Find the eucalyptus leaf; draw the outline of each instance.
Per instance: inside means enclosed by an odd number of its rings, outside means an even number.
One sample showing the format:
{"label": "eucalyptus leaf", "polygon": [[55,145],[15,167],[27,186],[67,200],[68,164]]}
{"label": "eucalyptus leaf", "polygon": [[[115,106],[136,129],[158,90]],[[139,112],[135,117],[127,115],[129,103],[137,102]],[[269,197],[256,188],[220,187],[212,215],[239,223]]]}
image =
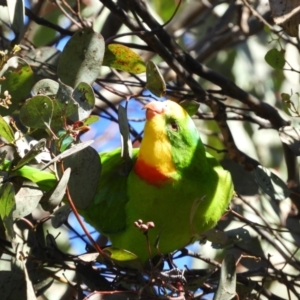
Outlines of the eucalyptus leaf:
{"label": "eucalyptus leaf", "polygon": [[15,196],[16,207],[14,211],[13,212],[13,218],[15,219],[24,217],[30,214],[37,206],[43,195],[43,194],[38,185],[33,182],[23,182],[22,186]]}
{"label": "eucalyptus leaf", "polygon": [[57,72],[58,76],[62,82],[72,87],[76,87],[81,82],[85,82],[89,84],[93,84],[95,80],[99,75],[104,55],[105,47],[104,39],[99,33],[95,33],[92,28],[86,27],[76,32],[67,43],[60,57]]}
{"label": "eucalyptus leaf", "polygon": [[122,71],[126,71],[135,74],[139,74],[145,72],[146,70],[145,62],[143,61],[142,57],[137,54],[132,50],[124,45],[118,44],[113,44],[113,43],[106,46],[105,53],[103,61],[103,66],[108,66]]}
{"label": "eucalyptus leaf", "polygon": [[42,79],[35,84],[31,91],[33,96],[40,95],[51,96],[56,95],[59,89],[59,84],[58,82],[51,79]]}
{"label": "eucalyptus leaf", "polygon": [[76,87],[73,92],[72,95],[73,99],[78,103],[78,110],[69,118],[74,122],[79,120],[79,121],[83,120],[88,117],[91,113],[94,107],[95,103],[95,96],[92,87],[88,84],[84,82],[80,82]]}
{"label": "eucalyptus leaf", "polygon": [[227,254],[224,259],[222,263],[220,280],[216,294],[215,294],[213,299],[216,300],[230,300],[236,297],[236,272],[235,259],[233,254]]}
{"label": "eucalyptus leaf", "polygon": [[[73,202],[78,209],[84,209],[88,207],[93,200],[99,184],[101,169],[101,164],[99,155],[96,150],[91,147],[87,147],[82,150],[70,155],[63,160],[64,169],[71,168],[71,175],[68,184],[69,191]],[[58,168],[58,173],[61,174],[60,168]]]}
{"label": "eucalyptus leaf", "polygon": [[181,107],[182,106],[185,109],[190,116],[192,116],[196,114],[197,113],[200,106],[200,103],[195,101],[184,100],[179,103]]}
{"label": "eucalyptus leaf", "polygon": [[71,209],[69,205],[67,204],[65,204],[58,209],[52,214],[51,223],[53,227],[54,228],[58,228],[68,220],[69,215],[71,211]]}
{"label": "eucalyptus leaf", "polygon": [[29,95],[32,87],[34,83],[34,75],[30,67],[25,60],[18,57],[11,57],[0,71],[0,77],[6,78],[0,82],[0,98],[4,99],[5,97],[4,93],[7,91],[11,98],[11,103],[7,108],[0,106],[0,115],[4,116],[9,115],[17,109],[19,110],[20,102],[25,100]]}
{"label": "eucalyptus leaf", "polygon": [[131,142],[129,129],[127,115],[127,110],[123,106],[119,105],[118,109],[119,127],[120,132],[121,136],[121,149],[122,147],[121,155],[124,161],[124,167],[123,172],[124,170],[125,175],[128,175],[132,167],[132,142]]}
{"label": "eucalyptus leaf", "polygon": [[272,172],[268,169],[260,165],[254,170],[254,173],[255,179],[257,183],[264,192],[273,199],[280,201],[285,199],[290,196],[290,191],[287,186],[285,182]]}
{"label": "eucalyptus leaf", "polygon": [[15,234],[13,228],[13,211],[15,210],[16,206],[14,189],[12,184],[8,182],[5,183],[1,185],[0,186],[0,216],[3,222],[8,236],[11,240],[14,238]]}
{"label": "eucalyptus leaf", "polygon": [[284,51],[282,50],[280,51],[275,48],[273,48],[268,51],[265,56],[265,60],[269,65],[275,69],[282,70],[285,64]]}
{"label": "eucalyptus leaf", "polygon": [[44,194],[40,202],[41,205],[44,210],[52,212],[59,204],[62,200],[65,194],[67,186],[70,177],[71,171],[70,167],[64,171],[64,172],[61,178],[57,184],[51,191]]}
{"label": "eucalyptus leaf", "polygon": [[10,125],[6,122],[4,118],[0,115],[0,136],[6,140],[7,142],[12,143],[14,142],[14,134],[12,129]]}
{"label": "eucalyptus leaf", "polygon": [[[137,256],[133,253],[132,252],[114,247],[107,247],[102,251],[106,254],[107,254],[114,263],[119,266],[126,268],[138,269],[142,269],[142,266],[141,262]],[[99,255],[99,259],[101,260],[101,258]]]}
{"label": "eucalyptus leaf", "polygon": [[51,123],[54,109],[52,100],[46,96],[35,96],[30,99],[28,99],[22,107],[20,111],[20,121],[26,126],[33,128],[49,128]]}
{"label": "eucalyptus leaf", "polygon": [[153,94],[158,97],[161,97],[165,95],[166,91],[166,85],[162,75],[161,74],[156,64],[151,61],[150,60],[147,64],[146,69],[146,73],[147,81],[146,88],[148,88],[152,94]]}
{"label": "eucalyptus leaf", "polygon": [[44,169],[45,169],[52,164],[63,159],[80,151],[90,146],[95,141],[91,140],[89,141],[87,141],[74,145],[70,148],[58,155],[46,164],[43,168]]}
{"label": "eucalyptus leaf", "polygon": [[17,164],[13,169],[12,171],[14,171],[20,168],[31,161],[39,154],[43,152],[46,146],[46,139],[42,139],[36,143],[25,155]]}

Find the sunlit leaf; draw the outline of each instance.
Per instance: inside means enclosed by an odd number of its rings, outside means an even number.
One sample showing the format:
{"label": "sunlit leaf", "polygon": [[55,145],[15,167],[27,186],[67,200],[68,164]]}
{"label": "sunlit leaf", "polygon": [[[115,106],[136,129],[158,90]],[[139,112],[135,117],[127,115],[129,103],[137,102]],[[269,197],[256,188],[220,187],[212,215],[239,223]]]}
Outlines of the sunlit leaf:
{"label": "sunlit leaf", "polygon": [[16,206],[14,195],[14,189],[11,183],[7,182],[1,185],[0,186],[0,216],[4,224],[4,226],[7,232],[8,237],[13,240],[15,233],[14,235],[13,226],[13,211],[15,210]]}
{"label": "sunlit leaf", "polygon": [[31,182],[25,182],[15,196],[16,207],[14,211],[13,212],[13,218],[21,218],[26,216],[30,214],[37,206],[39,202],[43,195],[43,194],[39,187],[35,183]]}
{"label": "sunlit leaf", "polygon": [[290,196],[290,191],[287,186],[285,182],[272,172],[268,169],[260,165],[254,170],[255,179],[260,187],[263,191],[264,192],[273,199],[280,201],[285,199]]}
{"label": "sunlit leaf", "polygon": [[126,175],[128,175],[131,169],[132,165],[132,143],[130,137],[129,126],[128,128],[127,110],[123,106],[119,105],[118,110],[119,124],[119,128],[121,136],[121,141],[122,147],[121,145],[122,150],[121,155],[124,161],[124,168],[123,170]]}
{"label": "sunlit leaf", "polygon": [[5,98],[4,93],[7,91],[11,97],[11,105],[7,108],[0,106],[0,114],[3,116],[9,115],[17,109],[19,108],[21,101],[25,101],[26,97],[28,97],[32,87],[34,83],[34,76],[32,71],[30,67],[23,59],[16,57],[11,57],[7,62],[3,68],[0,72],[0,77],[4,76],[5,80],[0,81],[0,98]]}
{"label": "sunlit leaf", "polygon": [[146,71],[146,67],[144,62],[142,58],[137,54],[129,48],[123,45],[119,44],[110,44],[106,47],[103,62],[103,66],[108,66],[122,71],[126,71],[131,73],[136,74],[142,73]]}
{"label": "sunlit leaf", "polygon": [[151,93],[158,97],[162,97],[166,92],[166,85],[162,75],[161,74],[156,64],[151,61],[150,60],[147,64],[146,71],[147,81],[146,88],[148,88],[149,89]]}
{"label": "sunlit leaf", "polygon": [[104,39],[99,33],[95,33],[92,28],[86,27],[76,32],[67,43],[60,57],[57,72],[58,76],[62,82],[74,88],[81,82],[85,82],[89,84],[93,84],[95,80],[99,75],[104,55],[105,47]]}
{"label": "sunlit leaf", "polygon": [[[103,250],[118,266],[125,267],[135,269],[141,269],[142,267],[141,261],[139,259],[135,254],[126,250],[113,247],[107,247]],[[101,259],[101,257],[98,258]]]}
{"label": "sunlit leaf", "polygon": [[39,154],[43,152],[46,146],[46,139],[42,139],[36,143],[25,155],[17,164],[13,169],[12,171],[14,171],[20,168],[31,161]]}
{"label": "sunlit leaf", "polygon": [[0,114],[0,136],[6,140],[7,142],[12,143],[14,142],[14,134],[12,128],[10,126]]}

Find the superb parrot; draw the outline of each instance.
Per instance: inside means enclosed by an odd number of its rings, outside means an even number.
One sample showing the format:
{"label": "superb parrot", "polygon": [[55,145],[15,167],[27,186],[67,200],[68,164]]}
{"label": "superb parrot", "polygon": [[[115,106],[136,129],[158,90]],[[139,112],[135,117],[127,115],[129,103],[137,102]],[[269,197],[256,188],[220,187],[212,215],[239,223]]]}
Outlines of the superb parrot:
{"label": "superb parrot", "polygon": [[[193,121],[185,109],[175,102],[168,100],[163,102],[154,101],[145,105],[146,113],[146,120],[143,137],[140,148],[133,150],[133,166],[128,176],[124,176],[120,172],[123,162],[120,148],[110,152],[100,153],[102,164],[102,172],[98,188],[93,201],[87,209],[78,211],[86,221],[103,234],[109,237],[114,247],[128,250],[136,254],[142,262],[146,262],[149,258],[161,253],[165,254],[181,248],[193,242],[201,234],[215,226],[227,208],[233,196],[233,183],[229,172],[223,169],[215,158],[206,152]],[[143,233],[133,224],[141,219],[144,223],[152,221],[155,227],[147,231],[148,241]]]}

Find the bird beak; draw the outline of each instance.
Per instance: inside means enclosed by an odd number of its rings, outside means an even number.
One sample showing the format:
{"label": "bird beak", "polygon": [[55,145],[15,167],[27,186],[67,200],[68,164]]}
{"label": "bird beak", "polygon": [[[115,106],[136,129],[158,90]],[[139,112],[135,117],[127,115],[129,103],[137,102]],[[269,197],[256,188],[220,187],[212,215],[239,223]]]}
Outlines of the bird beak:
{"label": "bird beak", "polygon": [[143,109],[146,109],[146,119],[149,120],[153,118],[155,116],[159,114],[163,114],[164,113],[168,110],[168,106],[163,102],[155,101],[153,101],[145,105]]}

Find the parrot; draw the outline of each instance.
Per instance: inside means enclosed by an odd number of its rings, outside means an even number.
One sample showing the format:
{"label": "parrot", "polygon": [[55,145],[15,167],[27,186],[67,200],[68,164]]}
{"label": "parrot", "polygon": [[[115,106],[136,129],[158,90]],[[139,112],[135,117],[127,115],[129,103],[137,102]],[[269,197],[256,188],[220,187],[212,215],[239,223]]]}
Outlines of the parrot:
{"label": "parrot", "polygon": [[[99,184],[92,203],[85,209],[77,210],[86,222],[93,226],[96,230],[110,239],[113,247],[126,250],[135,254],[141,262],[145,263],[156,256],[170,253],[194,242],[204,233],[214,227],[227,209],[234,194],[234,188],[230,173],[222,168],[217,159],[207,152],[201,140],[197,127],[188,112],[179,104],[170,100],[149,102],[144,106],[146,118],[143,137],[139,148],[134,148],[132,152],[132,167],[129,173],[125,176],[120,170],[124,161],[121,156],[122,149],[118,148],[112,151],[100,153],[102,168]],[[137,225],[142,223],[153,224],[146,233],[139,229]],[[31,167],[26,166],[17,171],[22,176],[26,177],[22,171]],[[38,170],[30,172],[32,176],[39,177]],[[40,180],[30,178],[37,183]]]}

